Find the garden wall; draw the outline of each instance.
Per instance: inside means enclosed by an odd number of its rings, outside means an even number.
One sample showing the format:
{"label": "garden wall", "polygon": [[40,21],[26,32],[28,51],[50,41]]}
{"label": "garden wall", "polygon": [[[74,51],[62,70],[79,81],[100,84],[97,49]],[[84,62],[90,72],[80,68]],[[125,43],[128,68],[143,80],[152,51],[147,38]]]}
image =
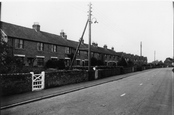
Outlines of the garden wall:
{"label": "garden wall", "polygon": [[73,71],[70,70],[66,71],[68,70],[64,71],[63,70],[61,71],[53,72],[49,72],[45,74],[45,88],[57,87],[60,86],[70,84],[77,83],[81,82],[88,81],[88,72],[86,71],[75,70]]}
{"label": "garden wall", "polygon": [[1,90],[1,96],[3,96],[15,94],[27,92],[32,91],[32,78],[30,73],[19,73],[17,74],[0,74],[0,78]]}
{"label": "garden wall", "polygon": [[109,69],[99,69],[98,72],[98,78],[101,79],[99,78],[104,78],[112,76],[121,74],[121,68],[117,67],[119,68]]}
{"label": "garden wall", "polygon": [[123,68],[122,74],[130,73],[134,70],[133,69],[132,67],[127,67],[129,68]]}
{"label": "garden wall", "polygon": [[[28,92],[32,91],[32,75],[29,73],[19,73],[15,74],[0,74],[1,93],[1,96],[13,95],[16,94]],[[46,72],[45,75],[45,88],[57,87],[59,86],[76,83],[87,81],[88,81],[88,72],[86,71],[75,70],[73,71],[61,70],[63,71],[50,72]]]}
{"label": "garden wall", "polygon": [[[45,86],[46,90],[48,88],[57,87],[69,84],[77,83],[82,82],[89,81],[91,80],[104,78],[117,75],[124,73],[127,73],[132,72],[132,68],[128,68],[116,67],[117,68],[103,69],[97,69],[96,71],[92,70],[91,69],[90,75],[89,75],[87,70],[65,70],[55,71],[45,72]],[[16,74],[0,74],[1,93],[2,96],[4,96],[16,94],[28,92],[32,91],[32,75],[29,73],[20,73]],[[96,73],[97,70],[97,75]]]}

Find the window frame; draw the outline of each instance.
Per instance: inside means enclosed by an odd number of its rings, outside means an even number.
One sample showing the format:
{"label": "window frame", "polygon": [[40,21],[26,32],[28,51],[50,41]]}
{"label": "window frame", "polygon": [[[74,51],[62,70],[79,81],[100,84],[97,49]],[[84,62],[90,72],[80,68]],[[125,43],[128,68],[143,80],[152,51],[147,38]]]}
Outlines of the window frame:
{"label": "window frame", "polygon": [[[44,66],[44,57],[37,57],[37,66],[42,67]],[[42,59],[42,63],[41,61]]]}
{"label": "window frame", "polygon": [[65,54],[70,54],[70,48],[69,47],[65,47]]}
{"label": "window frame", "polygon": [[57,45],[53,45],[52,43],[51,48],[52,53],[53,52],[57,52]]}
{"label": "window frame", "polygon": [[37,50],[40,51],[44,51],[44,43],[40,42],[38,42],[37,45]]}
{"label": "window frame", "polygon": [[24,49],[24,40],[20,39],[15,39],[15,48],[18,49]]}

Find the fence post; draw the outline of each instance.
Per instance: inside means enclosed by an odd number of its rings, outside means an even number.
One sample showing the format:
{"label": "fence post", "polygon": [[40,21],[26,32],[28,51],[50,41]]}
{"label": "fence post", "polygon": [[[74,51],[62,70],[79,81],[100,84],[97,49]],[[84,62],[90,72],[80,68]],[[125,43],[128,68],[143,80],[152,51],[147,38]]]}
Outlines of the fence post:
{"label": "fence post", "polygon": [[45,71],[43,71],[41,72],[42,78],[42,89],[46,88],[45,87]]}

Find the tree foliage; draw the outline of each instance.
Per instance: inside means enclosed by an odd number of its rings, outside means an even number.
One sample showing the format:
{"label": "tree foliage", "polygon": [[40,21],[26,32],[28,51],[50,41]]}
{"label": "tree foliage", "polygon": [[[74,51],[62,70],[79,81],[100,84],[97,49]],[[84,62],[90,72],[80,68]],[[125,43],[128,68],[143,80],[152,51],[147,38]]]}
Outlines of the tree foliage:
{"label": "tree foliage", "polygon": [[123,57],[118,61],[117,65],[120,66],[127,67],[128,65],[125,59]]}
{"label": "tree foliage", "polygon": [[64,60],[48,60],[46,63],[46,68],[54,68],[61,69],[65,69],[65,67]]}
{"label": "tree foliage", "polygon": [[102,60],[98,60],[94,57],[92,57],[91,60],[91,66],[100,66],[104,65],[103,61]]}

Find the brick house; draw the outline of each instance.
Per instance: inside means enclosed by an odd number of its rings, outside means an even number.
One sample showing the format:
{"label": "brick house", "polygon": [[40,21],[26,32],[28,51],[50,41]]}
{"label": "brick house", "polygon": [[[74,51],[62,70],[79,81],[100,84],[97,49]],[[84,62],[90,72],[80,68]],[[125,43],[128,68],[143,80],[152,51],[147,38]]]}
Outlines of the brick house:
{"label": "brick house", "polygon": [[[1,21],[1,31],[7,35],[8,39],[8,44],[11,48],[10,50],[11,56],[15,56],[23,62],[25,66],[36,66],[40,67],[44,66],[45,62],[46,62],[51,59],[60,59],[64,60],[66,66],[69,66],[76,49],[78,42],[76,41],[69,40],[67,39],[67,35],[62,31],[61,30],[60,35],[57,35],[41,31],[40,26],[38,23],[34,23],[32,27],[33,28],[28,28],[8,23],[4,22]],[[97,43],[92,43],[91,48],[91,57],[95,57],[98,60],[104,61],[105,65],[110,65],[117,64],[119,58],[121,57],[119,53],[115,52],[113,47],[109,50],[106,45],[103,47],[99,47]],[[88,64],[88,45],[83,42],[82,43],[78,52],[74,65],[85,66]]]}

